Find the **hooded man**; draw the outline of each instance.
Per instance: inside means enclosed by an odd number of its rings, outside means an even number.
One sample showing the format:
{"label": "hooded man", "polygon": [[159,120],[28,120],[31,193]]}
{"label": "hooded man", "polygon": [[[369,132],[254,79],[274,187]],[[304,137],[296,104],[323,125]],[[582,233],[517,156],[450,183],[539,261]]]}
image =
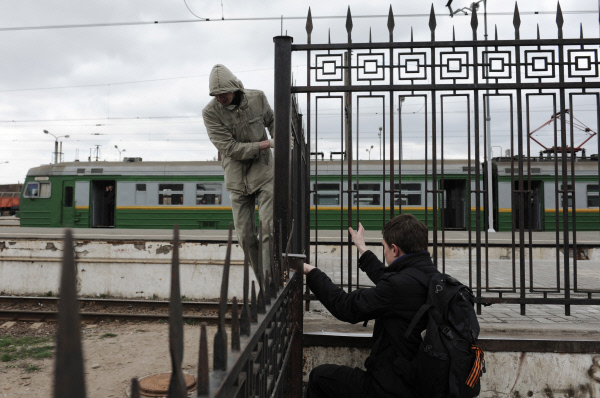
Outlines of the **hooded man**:
{"label": "hooded man", "polygon": [[[232,205],[233,217],[239,243],[244,247],[247,241],[250,260],[255,272],[260,272],[264,278],[266,269],[272,274],[268,230],[273,218],[273,156],[271,151],[273,140],[269,140],[265,127],[273,137],[274,121],[273,112],[264,93],[259,90],[245,89],[241,81],[225,66],[218,64],[213,67],[209,77],[210,95],[214,97],[203,110],[203,119],[210,139],[221,155],[226,188],[229,192]],[[261,265],[258,260],[259,240],[256,234],[255,217],[255,202],[258,203],[259,217],[262,223],[263,248]]]}

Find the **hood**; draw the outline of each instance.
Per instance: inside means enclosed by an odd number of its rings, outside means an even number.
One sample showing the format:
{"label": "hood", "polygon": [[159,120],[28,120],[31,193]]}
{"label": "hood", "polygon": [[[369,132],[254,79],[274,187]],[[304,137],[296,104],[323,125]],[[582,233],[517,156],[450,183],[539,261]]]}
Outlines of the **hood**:
{"label": "hood", "polygon": [[213,96],[230,92],[243,91],[244,87],[242,83],[225,65],[218,64],[213,67],[209,77],[209,83],[210,95]]}

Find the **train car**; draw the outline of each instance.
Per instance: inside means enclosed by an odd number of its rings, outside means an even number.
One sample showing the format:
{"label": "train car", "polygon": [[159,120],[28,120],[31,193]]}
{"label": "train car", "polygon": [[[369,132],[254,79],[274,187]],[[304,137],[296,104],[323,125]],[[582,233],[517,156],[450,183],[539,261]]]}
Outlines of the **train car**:
{"label": "train car", "polygon": [[19,200],[20,192],[0,192],[0,215],[9,215],[11,216],[15,214],[19,211]]}
{"label": "train car", "polygon": [[542,156],[525,160],[523,170],[523,189],[532,193],[525,195],[522,206],[518,195],[519,187],[519,167],[517,158],[495,158],[494,163],[495,211],[496,209],[495,226],[498,231],[510,231],[513,225],[520,228],[520,212],[523,212],[524,228],[536,231],[550,231],[563,230],[563,189],[566,193],[567,198],[569,230],[590,231],[600,231],[599,167],[597,154],[587,157],[568,158],[566,163],[567,187],[563,186],[562,163],[560,158]]}
{"label": "train car", "polygon": [[[314,161],[311,166],[311,229],[346,229],[348,225],[348,213],[352,213],[351,222],[355,227],[360,220],[365,229],[378,230],[389,220],[392,206],[396,216],[401,212],[413,214],[430,228],[464,230],[470,225],[474,228],[476,224],[476,201],[473,192],[477,191],[475,179],[475,161],[469,164],[467,160],[446,160],[437,162],[437,188],[441,193],[436,196],[437,215],[434,220],[433,173],[433,163],[420,160],[403,160],[401,164],[394,162],[393,191],[389,161],[385,165],[380,161],[361,161],[353,163],[351,183],[349,182],[346,161]],[[348,195],[349,187],[353,191],[350,201]],[[479,206],[483,207],[483,196]]]}
{"label": "train car", "polygon": [[105,228],[135,228],[150,229],[171,228],[176,224],[183,229],[226,229],[232,220],[231,205],[223,183],[223,172],[219,162],[74,162],[45,165],[30,169],[25,181],[21,197],[21,226]]}
{"label": "train car", "polygon": [[[64,227],[145,228],[149,229],[170,228],[177,223],[183,229],[227,229],[232,219],[231,204],[225,187],[220,162],[141,162],[75,162],[41,166],[29,170],[21,196],[21,226]],[[478,188],[475,179],[476,162],[463,160],[438,161],[434,183],[432,161],[408,160],[393,163],[395,179],[390,178],[390,164],[379,161],[353,162],[350,179],[346,161],[336,160],[311,162],[310,201],[311,229],[345,230],[349,223],[354,226],[360,221],[366,229],[380,230],[392,213],[412,213],[431,229],[462,230],[475,229],[477,221],[477,198],[480,206],[479,219],[481,229],[487,228],[486,204],[483,197],[485,167],[480,167],[481,179]],[[530,160],[531,165],[525,173],[526,189],[531,185],[531,193],[521,211],[514,193],[518,188],[517,162],[508,158],[493,159],[494,209],[494,228],[498,231],[509,231],[518,227],[520,211],[524,212],[525,228],[543,231],[562,229],[559,193],[555,193],[557,179],[553,160]],[[600,230],[598,187],[598,157],[576,160],[573,178],[569,170],[570,202],[578,230]]]}

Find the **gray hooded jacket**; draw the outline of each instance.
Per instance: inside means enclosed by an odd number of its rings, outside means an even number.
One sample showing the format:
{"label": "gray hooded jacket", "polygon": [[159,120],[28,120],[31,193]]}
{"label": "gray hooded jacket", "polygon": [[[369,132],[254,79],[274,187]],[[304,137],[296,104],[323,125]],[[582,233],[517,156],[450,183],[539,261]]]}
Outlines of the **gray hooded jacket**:
{"label": "gray hooded jacket", "polygon": [[268,139],[265,126],[273,136],[274,120],[273,112],[263,92],[259,90],[244,89],[242,82],[228,69],[222,65],[214,65],[209,78],[210,95],[213,96],[224,93],[241,91],[241,101],[239,105],[232,105],[224,106],[214,98],[209,103],[203,110],[202,115],[210,139],[222,156],[222,166],[224,170],[226,189],[231,192],[242,194],[252,194],[273,178],[273,157],[270,149],[259,151],[259,142]]}

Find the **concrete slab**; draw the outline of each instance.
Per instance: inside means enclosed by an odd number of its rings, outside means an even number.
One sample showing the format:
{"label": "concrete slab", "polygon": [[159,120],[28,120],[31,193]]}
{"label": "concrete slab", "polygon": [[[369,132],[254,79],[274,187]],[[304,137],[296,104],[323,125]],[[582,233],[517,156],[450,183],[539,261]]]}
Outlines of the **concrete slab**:
{"label": "concrete slab", "polygon": [[0,326],[1,329],[8,329],[16,325],[16,322],[10,321],[8,322],[6,322]]}

